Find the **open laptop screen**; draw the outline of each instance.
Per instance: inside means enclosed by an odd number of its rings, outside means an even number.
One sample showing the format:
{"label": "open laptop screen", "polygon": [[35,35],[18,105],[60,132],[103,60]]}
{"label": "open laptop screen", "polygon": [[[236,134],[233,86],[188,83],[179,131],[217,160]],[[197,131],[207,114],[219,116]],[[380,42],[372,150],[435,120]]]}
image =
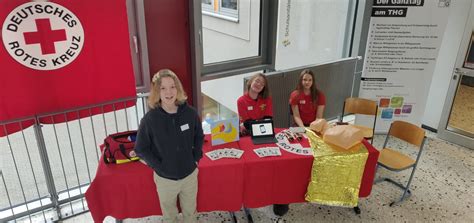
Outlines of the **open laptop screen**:
{"label": "open laptop screen", "polygon": [[253,123],[251,124],[252,132],[252,136],[256,137],[263,136],[270,136],[274,134],[273,132],[273,128],[272,123],[271,121],[267,122],[261,122]]}

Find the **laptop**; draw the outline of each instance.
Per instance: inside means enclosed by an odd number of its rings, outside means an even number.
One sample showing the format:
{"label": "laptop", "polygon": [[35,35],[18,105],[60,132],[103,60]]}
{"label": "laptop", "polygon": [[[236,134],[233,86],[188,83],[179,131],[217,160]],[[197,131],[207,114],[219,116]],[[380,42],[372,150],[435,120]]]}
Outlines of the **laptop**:
{"label": "laptop", "polygon": [[252,142],[255,144],[261,144],[276,143],[277,141],[275,138],[275,134],[273,124],[273,120],[271,119],[266,119],[262,120],[256,120],[250,123],[251,134]]}

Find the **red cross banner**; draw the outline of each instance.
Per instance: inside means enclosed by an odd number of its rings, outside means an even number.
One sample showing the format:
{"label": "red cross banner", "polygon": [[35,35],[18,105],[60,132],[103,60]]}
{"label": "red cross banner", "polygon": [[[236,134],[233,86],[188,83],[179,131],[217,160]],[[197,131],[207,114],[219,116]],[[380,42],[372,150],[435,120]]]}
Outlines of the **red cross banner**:
{"label": "red cross banner", "polygon": [[[86,0],[76,1],[64,0],[42,1],[6,0],[1,2],[0,13],[1,39],[0,54],[0,122],[41,114],[77,108],[112,101],[117,99],[134,97],[136,95],[129,39],[127,12],[125,0]],[[0,136],[18,131],[19,127],[8,126],[0,130]],[[81,117],[90,116],[91,112],[80,113]],[[42,123],[51,123],[50,119],[42,119]],[[54,123],[67,120],[63,119],[54,119]],[[21,128],[25,128],[33,123],[25,123]],[[96,114],[104,111],[95,110],[91,113]],[[70,117],[75,120],[80,117]]]}

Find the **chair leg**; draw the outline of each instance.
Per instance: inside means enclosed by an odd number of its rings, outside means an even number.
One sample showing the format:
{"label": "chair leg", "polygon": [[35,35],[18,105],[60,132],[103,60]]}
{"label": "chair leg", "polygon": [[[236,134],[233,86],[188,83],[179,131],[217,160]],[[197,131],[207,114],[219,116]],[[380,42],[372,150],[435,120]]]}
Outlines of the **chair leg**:
{"label": "chair leg", "polygon": [[379,178],[375,180],[375,184],[377,184],[381,182],[385,182],[383,181],[389,182],[393,184],[403,190],[405,190],[406,187],[400,183],[390,178]]}
{"label": "chair leg", "polygon": [[404,201],[404,199],[410,196],[411,196],[411,192],[408,188],[408,186],[407,186],[404,191],[404,192],[400,198],[399,200],[391,202],[389,205],[391,207]]}
{"label": "chair leg", "polygon": [[408,197],[412,194],[409,188],[412,178],[412,176],[411,176],[406,186],[403,185],[389,178],[380,178],[376,180],[374,184],[376,184],[385,181],[391,183],[396,186],[403,190],[403,193],[399,200],[390,203],[390,206],[392,206],[396,204],[401,203],[404,199]]}
{"label": "chair leg", "polygon": [[[395,201],[390,203],[389,206],[392,206],[401,203],[407,197],[411,196],[412,193],[411,192],[409,189],[409,187],[412,181],[416,167],[417,166],[415,166],[411,174],[406,186],[405,186],[398,182],[389,178],[383,177],[384,178],[379,178],[374,181],[374,184],[377,184],[384,181],[391,183],[396,186],[403,190],[403,193],[399,200]],[[380,166],[380,165],[377,165],[377,171],[376,171],[377,173]]]}
{"label": "chair leg", "polygon": [[409,189],[410,186],[416,169],[416,164],[411,174],[407,184],[406,187],[402,188],[404,189],[404,192],[401,197],[398,201],[394,202],[393,202],[389,205],[392,206],[399,203],[403,201],[407,194],[409,195],[407,197],[411,195],[411,191]]}
{"label": "chair leg", "polygon": [[233,223],[237,223],[237,219],[234,212],[229,212],[230,215]]}

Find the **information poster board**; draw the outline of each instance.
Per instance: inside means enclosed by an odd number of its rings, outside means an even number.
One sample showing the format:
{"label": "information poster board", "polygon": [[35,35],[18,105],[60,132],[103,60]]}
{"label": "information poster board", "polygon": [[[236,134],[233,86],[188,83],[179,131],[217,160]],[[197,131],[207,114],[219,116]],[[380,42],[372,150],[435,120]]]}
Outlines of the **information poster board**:
{"label": "information poster board", "polygon": [[[393,120],[402,120],[419,125],[425,109],[426,100],[447,21],[449,10],[450,0],[374,0],[373,5],[367,43],[359,97],[377,100],[379,107],[377,118],[376,132],[382,133],[387,132]],[[363,117],[356,117],[356,124],[363,124],[373,120]]]}

